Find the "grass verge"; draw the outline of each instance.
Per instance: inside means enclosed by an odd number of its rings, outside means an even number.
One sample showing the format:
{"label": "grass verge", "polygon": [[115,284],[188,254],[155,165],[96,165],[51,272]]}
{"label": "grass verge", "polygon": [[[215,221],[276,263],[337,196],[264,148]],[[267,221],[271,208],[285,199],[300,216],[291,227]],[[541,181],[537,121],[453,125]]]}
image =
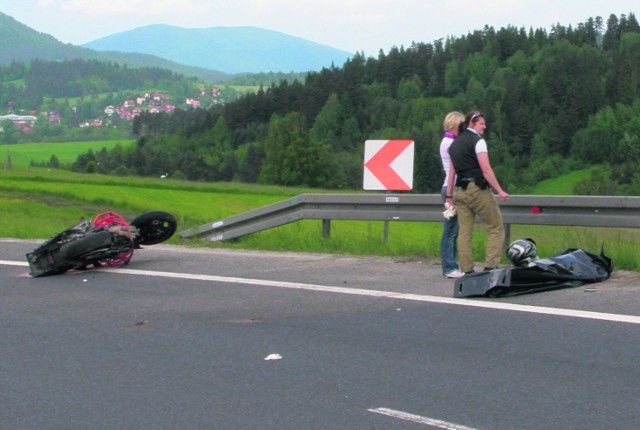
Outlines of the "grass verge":
{"label": "grass verge", "polygon": [[[67,171],[31,168],[18,168],[0,171],[0,237],[44,239],[72,225],[82,216],[89,218],[102,211],[113,210],[130,219],[143,212],[154,210],[163,210],[174,214],[178,219],[180,231],[287,199],[303,193],[320,193],[328,191],[310,189],[228,183],[204,183],[142,178],[127,178],[99,175],[79,174]],[[212,242],[197,240],[182,240],[175,236],[168,242],[199,246],[254,249],[282,251],[401,256],[411,258],[438,258],[441,227],[440,223],[404,222],[392,221],[389,225],[388,243],[384,243],[384,223],[380,221],[332,221],[331,238],[322,238],[322,223],[318,220],[304,220],[226,242]],[[635,245],[640,238],[640,231],[631,229],[538,226],[512,225],[511,239],[531,237],[537,241],[539,256],[548,257],[570,248],[581,248],[598,253],[604,244],[605,253],[613,259],[616,269],[640,270],[640,260],[635,251]],[[482,264],[486,239],[480,224],[474,237],[474,258]]]}

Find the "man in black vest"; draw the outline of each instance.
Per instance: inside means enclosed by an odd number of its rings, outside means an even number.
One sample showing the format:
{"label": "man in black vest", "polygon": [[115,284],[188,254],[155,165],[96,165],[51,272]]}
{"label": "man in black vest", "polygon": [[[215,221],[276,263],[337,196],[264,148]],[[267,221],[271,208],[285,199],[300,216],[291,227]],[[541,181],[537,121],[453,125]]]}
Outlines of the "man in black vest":
{"label": "man in black vest", "polygon": [[503,190],[498,181],[489,162],[487,145],[482,135],[486,127],[485,115],[480,112],[471,112],[466,115],[465,121],[462,126],[463,130],[450,147],[449,151],[451,162],[447,190],[454,190],[446,196],[446,201],[451,204],[455,204],[457,210],[459,227],[458,248],[461,270],[466,273],[474,272],[474,264],[472,252],[472,235],[475,215],[485,224],[487,235],[487,242],[485,252],[485,270],[489,270],[499,267],[505,235],[501,212],[491,190],[492,187],[504,202],[509,199],[509,194]]}

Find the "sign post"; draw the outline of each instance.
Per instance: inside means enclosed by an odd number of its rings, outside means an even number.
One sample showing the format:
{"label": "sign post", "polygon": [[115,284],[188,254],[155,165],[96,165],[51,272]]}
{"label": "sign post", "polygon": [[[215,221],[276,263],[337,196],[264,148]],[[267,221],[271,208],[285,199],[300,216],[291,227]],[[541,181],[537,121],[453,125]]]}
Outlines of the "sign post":
{"label": "sign post", "polygon": [[[407,191],[412,189],[413,183],[414,146],[414,141],[410,140],[366,140],[365,145],[363,184],[363,189],[368,190],[401,191]],[[383,243],[388,243],[389,221],[385,219],[384,224]]]}

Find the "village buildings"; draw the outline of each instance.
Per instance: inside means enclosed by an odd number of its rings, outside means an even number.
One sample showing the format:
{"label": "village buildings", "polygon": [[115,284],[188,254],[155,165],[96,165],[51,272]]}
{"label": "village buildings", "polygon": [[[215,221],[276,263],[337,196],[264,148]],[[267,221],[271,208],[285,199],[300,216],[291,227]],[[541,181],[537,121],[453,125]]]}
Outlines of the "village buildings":
{"label": "village buildings", "polygon": [[[121,104],[116,106],[110,105],[105,107],[103,111],[105,115],[98,118],[86,119],[78,123],[77,127],[99,127],[111,125],[116,118],[121,121],[131,122],[137,116],[146,111],[150,113],[158,113],[162,112],[169,113],[176,109],[176,105],[170,102],[170,97],[163,93],[146,93],[133,99],[124,100]],[[11,113],[0,115],[0,123],[7,120],[20,127],[25,133],[30,131],[38,121],[38,117],[50,124],[57,125],[62,123],[62,114],[57,111],[41,112],[38,116],[35,111],[30,111],[28,116]],[[201,98],[206,96],[206,90],[201,88],[199,92],[200,98],[186,98],[181,104],[188,108],[197,108],[204,107]],[[217,103],[216,99],[221,94],[219,88],[211,88],[210,93],[211,104]],[[77,109],[73,107],[72,112],[76,113]]]}

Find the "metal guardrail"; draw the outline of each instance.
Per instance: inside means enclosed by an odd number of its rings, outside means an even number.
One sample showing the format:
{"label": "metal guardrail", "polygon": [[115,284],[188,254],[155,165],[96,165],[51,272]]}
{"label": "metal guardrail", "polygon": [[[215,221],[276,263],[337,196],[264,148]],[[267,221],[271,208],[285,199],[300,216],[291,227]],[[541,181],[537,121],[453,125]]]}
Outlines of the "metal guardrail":
{"label": "metal guardrail", "polygon": [[[440,194],[303,194],[290,199],[206,224],[180,233],[181,238],[199,237],[213,241],[224,241],[304,219],[322,219],[323,236],[330,236],[330,220],[385,221],[385,242],[390,221],[408,221],[439,222],[443,220],[443,203]],[[550,196],[514,195],[506,202],[499,202],[508,236],[511,224],[640,228],[640,197],[576,196]]]}

